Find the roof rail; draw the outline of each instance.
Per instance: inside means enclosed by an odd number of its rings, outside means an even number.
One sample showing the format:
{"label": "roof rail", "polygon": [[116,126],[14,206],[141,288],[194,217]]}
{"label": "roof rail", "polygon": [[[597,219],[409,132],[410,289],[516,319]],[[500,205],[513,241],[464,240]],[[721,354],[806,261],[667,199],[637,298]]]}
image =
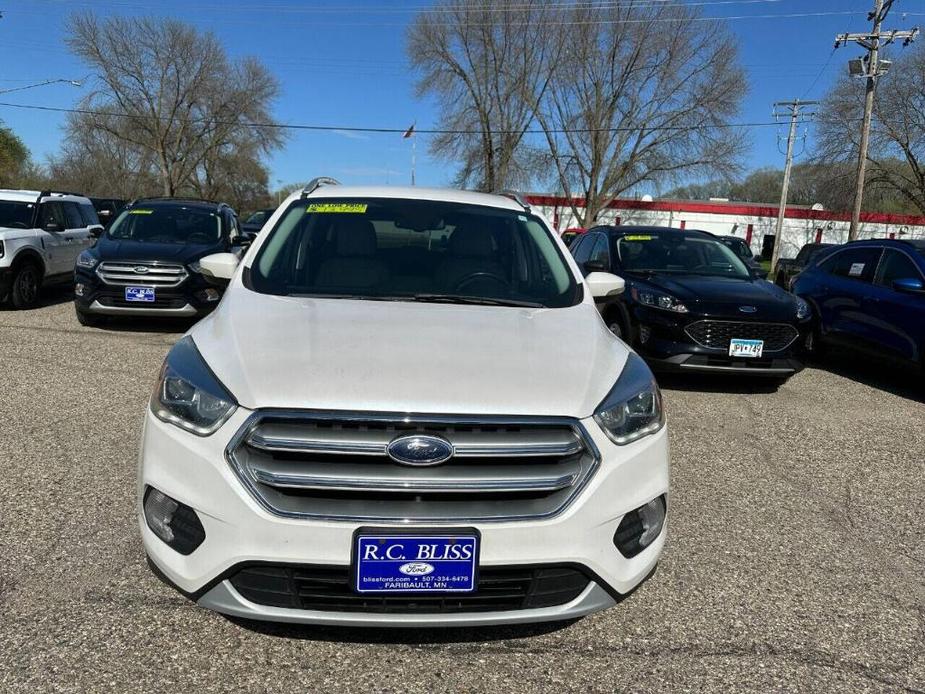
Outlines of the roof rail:
{"label": "roof rail", "polygon": [[507,190],[502,190],[499,194],[510,199],[511,199],[517,203],[527,212],[531,210],[530,206],[523,197],[521,193],[515,191]]}
{"label": "roof rail", "polygon": [[80,197],[84,197],[84,194],[67,191],[55,190],[42,190],[39,194],[39,199],[46,196],[51,195],[68,195]]}
{"label": "roof rail", "polygon": [[331,177],[321,176],[322,177],[317,177],[308,182],[302,190],[301,194],[301,198],[305,198],[317,189],[323,186],[334,185],[340,185],[339,181]]}

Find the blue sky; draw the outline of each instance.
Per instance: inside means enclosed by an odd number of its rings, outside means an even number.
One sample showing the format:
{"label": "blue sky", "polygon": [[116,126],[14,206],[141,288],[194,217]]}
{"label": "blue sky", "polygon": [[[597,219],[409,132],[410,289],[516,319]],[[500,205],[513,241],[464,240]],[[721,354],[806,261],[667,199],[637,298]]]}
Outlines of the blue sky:
{"label": "blue sky", "polygon": [[[261,0],[0,0],[0,91],[51,78],[82,79],[88,69],[67,52],[64,19],[71,10],[90,8],[101,14],[145,15],[151,13],[179,18],[218,35],[232,55],[256,55],[278,76],[283,93],[274,110],[279,121],[289,123],[404,128],[416,121],[419,128],[435,124],[432,105],[416,98],[404,51],[406,24],[427,0],[409,0],[405,2]],[[741,59],[749,75],[750,92],[738,122],[770,122],[771,102],[796,98],[818,98],[860,49],[850,46],[832,53],[835,33],[864,30],[872,0],[667,0],[702,5],[706,16],[729,17],[729,26],[740,43]],[[295,132],[284,149],[270,159],[271,187],[324,174],[334,176],[346,183],[406,183],[410,175],[410,143],[397,135]],[[0,118],[21,136],[39,160],[57,151],[62,135],[63,114],[0,107]],[[63,107],[73,106],[83,91],[71,85],[53,85],[0,96],[2,102]],[[741,130],[752,146],[747,166],[783,165],[777,139],[784,126]],[[425,137],[417,141],[417,181],[423,185],[447,185],[452,177],[452,167],[428,157]],[[925,16],[925,0],[897,0],[886,26],[909,29]],[[827,13],[814,16],[766,16]]]}

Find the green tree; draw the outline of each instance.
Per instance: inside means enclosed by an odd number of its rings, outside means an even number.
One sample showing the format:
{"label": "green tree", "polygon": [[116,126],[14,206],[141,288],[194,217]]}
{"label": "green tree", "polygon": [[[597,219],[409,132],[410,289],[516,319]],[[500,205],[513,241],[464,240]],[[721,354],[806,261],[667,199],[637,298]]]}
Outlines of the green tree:
{"label": "green tree", "polygon": [[29,151],[21,139],[8,127],[0,126],[0,187],[17,187],[21,178],[30,160],[30,155]]}

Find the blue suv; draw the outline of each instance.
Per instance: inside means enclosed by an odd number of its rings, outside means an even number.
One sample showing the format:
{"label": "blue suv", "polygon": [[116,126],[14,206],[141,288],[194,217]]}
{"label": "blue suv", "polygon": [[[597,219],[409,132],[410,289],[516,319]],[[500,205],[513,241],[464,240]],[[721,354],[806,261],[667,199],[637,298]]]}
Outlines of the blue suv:
{"label": "blue suv", "polygon": [[882,356],[891,356],[924,368],[923,355],[925,348],[925,241],[871,240],[846,244],[821,255],[796,278],[791,290],[813,307],[817,321],[811,341],[815,349],[827,344],[836,344],[856,348]]}

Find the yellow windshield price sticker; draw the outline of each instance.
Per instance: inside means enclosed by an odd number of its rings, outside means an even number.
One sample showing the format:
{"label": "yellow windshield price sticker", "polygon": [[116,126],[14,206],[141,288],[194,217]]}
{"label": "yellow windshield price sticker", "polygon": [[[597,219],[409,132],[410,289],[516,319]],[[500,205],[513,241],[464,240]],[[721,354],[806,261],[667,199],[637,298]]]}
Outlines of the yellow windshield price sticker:
{"label": "yellow windshield price sticker", "polygon": [[653,239],[653,236],[649,235],[628,235],[624,237],[624,240],[631,241],[648,241]]}
{"label": "yellow windshield price sticker", "polygon": [[307,206],[306,213],[365,213],[367,209],[367,203],[315,203]]}
{"label": "yellow windshield price sticker", "polygon": [[154,210],[150,209],[134,209],[129,211],[129,214],[148,215],[153,214]]}

